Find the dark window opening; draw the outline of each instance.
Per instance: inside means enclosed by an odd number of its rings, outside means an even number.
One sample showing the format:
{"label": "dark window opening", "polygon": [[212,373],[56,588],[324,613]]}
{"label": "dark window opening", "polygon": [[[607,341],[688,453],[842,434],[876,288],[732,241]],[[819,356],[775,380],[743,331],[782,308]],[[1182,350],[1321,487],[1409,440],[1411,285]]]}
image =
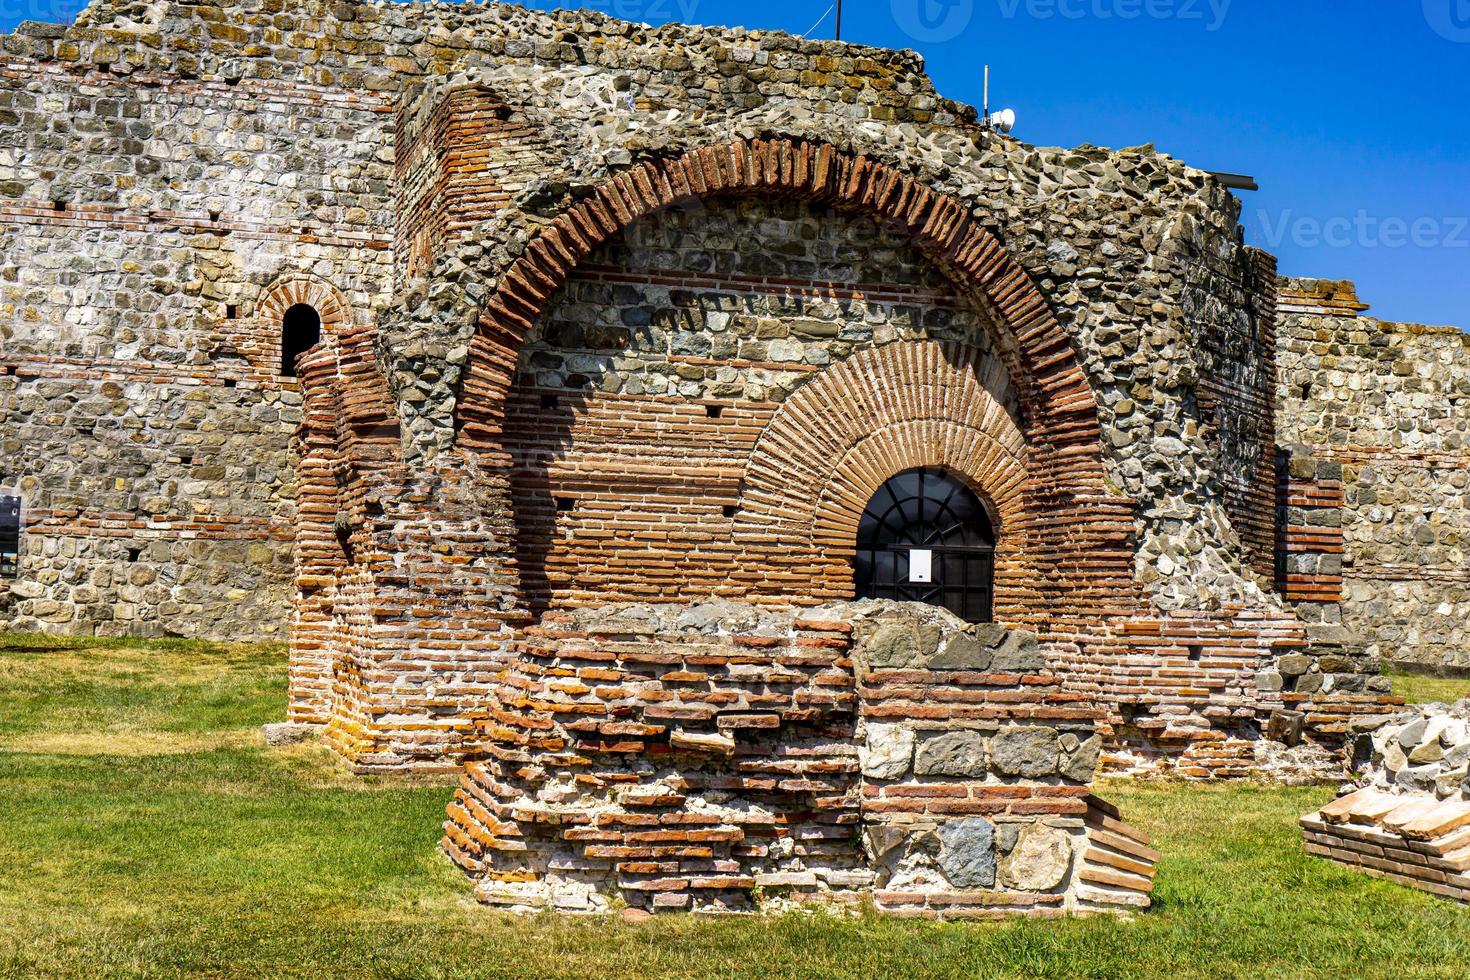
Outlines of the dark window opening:
{"label": "dark window opening", "polygon": [[226,379],[224,383],[224,387],[229,388],[233,388],[237,387],[238,381],[235,379]]}
{"label": "dark window opening", "polygon": [[708,418],[717,419],[721,417],[723,412],[723,406],[717,405],[706,405],[706,411]]}
{"label": "dark window opening", "polygon": [[573,498],[563,497],[559,497],[555,499],[555,507],[558,512],[565,512],[570,511],[574,508],[575,502]]}
{"label": "dark window opening", "polygon": [[553,394],[543,394],[541,397],[541,408],[544,410],[556,409],[559,404],[559,397]]}
{"label": "dark window opening", "polygon": [[870,500],[859,525],[854,571],[857,597],[920,602],[945,607],[968,622],[989,622],[993,615],[995,530],[989,513],[982,500],[957,477],[941,469],[923,468],[904,472],[887,481]]}
{"label": "dark window opening", "polygon": [[19,576],[19,567],[22,501],[20,496],[8,493],[0,493],[0,577],[14,578]]}
{"label": "dark window opening", "polygon": [[725,518],[734,518],[738,511],[737,505],[726,505],[721,509]]}
{"label": "dark window opening", "polygon": [[1203,649],[1200,645],[1189,645],[1187,649],[1189,661],[1198,662],[1202,659]]}
{"label": "dark window opening", "polygon": [[52,204],[53,211],[62,212],[66,211],[68,206],[66,202],[61,200],[54,200]]}
{"label": "dark window opening", "polygon": [[236,304],[227,304],[226,309],[226,318],[232,320],[237,318],[238,312],[238,308]]}
{"label": "dark window opening", "polygon": [[128,561],[131,563],[137,563],[142,553],[142,548],[131,547],[127,549],[128,551]]}
{"label": "dark window opening", "polygon": [[299,356],[321,340],[321,323],[319,313],[308,304],[296,304],[289,308],[284,315],[282,326],[282,346],[281,376],[288,377],[297,377],[296,363]]}

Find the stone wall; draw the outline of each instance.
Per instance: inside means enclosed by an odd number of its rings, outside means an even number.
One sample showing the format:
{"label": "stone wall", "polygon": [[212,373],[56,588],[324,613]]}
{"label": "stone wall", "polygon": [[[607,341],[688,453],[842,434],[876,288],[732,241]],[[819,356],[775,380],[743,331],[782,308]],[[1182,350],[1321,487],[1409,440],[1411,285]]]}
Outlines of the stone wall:
{"label": "stone wall", "polygon": [[1470,538],[1470,341],[1460,329],[1384,322],[1367,316],[1350,283],[1296,280],[1283,286],[1280,346],[1279,437],[1283,444],[1298,443],[1342,475],[1340,528],[1341,555],[1327,570],[1341,566],[1341,622],[1369,642],[1370,650],[1387,659],[1431,667],[1470,668],[1470,576],[1466,548]]}
{"label": "stone wall", "polygon": [[[942,465],[970,479],[1001,515],[997,609],[1009,625],[1041,632],[1064,684],[1107,707],[1103,728],[1152,760],[1187,757],[1190,772],[1226,774],[1288,694],[1320,705],[1315,732],[1336,739],[1347,715],[1375,710],[1380,692],[1273,691],[1277,662],[1310,646],[1308,631],[1268,589],[1275,483],[1269,396],[1274,374],[1270,258],[1238,244],[1238,202],[1210,176],[1147,148],[1036,149],[981,128],[974,110],[939,98],[916,55],[761,32],[628,24],[590,13],[542,13],[497,5],[354,3],[97,3],[70,29],[28,25],[4,40],[1,184],[7,218],[5,378],[48,377],[53,408],[15,397],[24,430],[17,475],[34,515],[19,581],[0,585],[7,622],[62,628],[272,636],[292,588],[293,717],[328,724],[330,742],[362,768],[447,768],[478,752],[472,726],[517,634],[544,609],[649,597],[686,602],[722,595],[790,607],[850,596],[853,530],[870,493],[901,468]],[[323,313],[326,341],[301,361],[301,382],[279,376],[281,316],[301,300]],[[142,476],[74,475],[44,444],[107,460],[124,443]],[[160,548],[141,549],[125,586],[108,543],[118,529]],[[186,406],[211,452],[205,464],[172,420]],[[127,627],[101,618],[106,607],[135,612]]]}
{"label": "stone wall", "polygon": [[[172,634],[234,639],[283,638],[290,618],[295,497],[291,435],[301,418],[297,384],[280,376],[280,295],[305,280],[331,334],[339,324],[368,325],[392,294],[395,214],[396,93],[423,76],[474,63],[601,62],[638,86],[659,75],[680,79],[686,105],[730,96],[799,99],[871,118],[930,117],[942,107],[912,54],[803,42],[791,37],[673,27],[655,31],[592,14],[542,14],[502,5],[365,3],[136,3],[95,0],[72,27],[27,23],[0,42],[0,400],[0,485],[19,487],[28,514],[18,581],[0,579],[0,623],[62,632]],[[847,54],[841,78],[820,72],[812,59],[830,50]],[[693,64],[681,50],[708,37],[729,39]],[[478,215],[472,207],[446,221],[451,232]],[[411,254],[412,227],[397,253],[402,273]],[[416,183],[401,173],[411,215]],[[749,61],[733,50],[751,43]]]}
{"label": "stone wall", "polygon": [[793,616],[732,602],[700,605],[601,607],[554,615],[528,633],[480,730],[490,758],[469,766],[445,824],[447,852],[476,879],[480,900],[516,909],[602,910],[619,899],[654,910],[729,911],[810,901],[875,902],[880,911],[961,919],[1147,907],[1156,853],[1087,789],[1097,762],[1096,713],[1047,674],[1035,637],[996,626],[969,627],[940,609],[883,602],[824,608]]}
{"label": "stone wall", "polygon": [[[1235,203],[1207,178],[1147,150],[1066,154],[1015,145],[969,126],[963,113],[924,126],[857,126],[789,104],[728,108],[725,116],[644,111],[677,103],[673,79],[651,75],[630,107],[621,79],[594,68],[505,65],[435,80],[403,99],[399,135],[413,150],[414,211],[399,238],[415,242],[400,294],[382,317],[376,350],[401,421],[403,463],[415,477],[365,491],[466,515],[437,527],[460,541],[491,532],[514,545],[514,560],[476,560],[470,601],[495,635],[512,632],[543,607],[641,597],[695,601],[713,593],[790,606],[850,593],[851,535],[867,498],[887,476],[910,466],[941,465],[963,473],[1015,513],[1001,607],[1008,622],[1044,630],[1065,683],[1110,707],[1109,728],[1144,763],[1218,776],[1247,772],[1267,716],[1289,701],[1305,709],[1313,736],[1340,742],[1348,716],[1381,710],[1383,690],[1269,688],[1277,660],[1310,647],[1308,631],[1268,593],[1276,482],[1268,393],[1273,372],[1269,258],[1236,245]],[[799,293],[811,277],[671,277],[688,224],[708,245],[715,213],[783,214],[815,204],[842,223],[868,222],[928,264],[906,263],[984,326],[1003,377],[947,402],[945,394],[994,374],[973,356],[913,335],[834,352],[826,338],[777,346],[790,361],[745,360],[719,331],[760,292]],[[413,686],[390,686],[352,746],[373,765],[427,766],[473,710],[419,712]],[[379,664],[472,685],[473,670],[448,671],[441,652],[417,657],[406,638],[435,634],[435,618],[407,598],[376,609],[369,628]],[[788,218],[731,228],[760,249],[762,267],[806,259]],[[421,581],[454,581],[471,559],[401,546],[393,559],[422,569]],[[819,288],[872,305],[886,299],[850,265]],[[834,321],[792,304],[769,329]],[[415,528],[378,521],[374,540],[407,542],[418,536]],[[489,205],[493,216],[455,231],[433,215],[470,215]],[[704,289],[712,307],[675,302],[681,285]],[[349,644],[344,677],[360,676]],[[775,404],[742,403],[752,390]]]}
{"label": "stone wall", "polygon": [[381,98],[370,92],[304,89],[276,81],[142,75],[21,57],[18,48],[67,44],[61,31],[8,37],[0,77],[0,355],[0,482],[20,488],[28,513],[18,581],[0,581],[0,620],[19,627],[88,634],[171,634],[224,638],[284,638],[290,609],[295,459],[288,448],[302,405],[296,382],[281,376],[280,315],[294,301],[315,304],[329,335],[344,324],[368,322],[391,284],[386,226],[392,213]]}

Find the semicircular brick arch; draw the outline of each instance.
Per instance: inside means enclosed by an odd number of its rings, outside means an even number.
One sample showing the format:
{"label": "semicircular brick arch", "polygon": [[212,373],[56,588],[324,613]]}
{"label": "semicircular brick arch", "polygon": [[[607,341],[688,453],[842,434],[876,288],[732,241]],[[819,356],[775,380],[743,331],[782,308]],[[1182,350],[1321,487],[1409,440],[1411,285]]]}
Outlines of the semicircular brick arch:
{"label": "semicircular brick arch", "polygon": [[800,568],[810,577],[813,594],[841,598],[851,593],[851,567],[859,521],[872,496],[893,475],[918,467],[941,467],[961,477],[993,505],[997,526],[997,615],[1009,619],[1022,615],[1021,598],[1034,592],[1029,543],[1027,448],[1024,435],[1008,404],[1012,392],[1008,373],[997,359],[974,347],[934,342],[900,342],[860,351],[824,371],[788,397],[756,443],[742,481],[741,503],[733,537],[748,550],[749,558],[782,574]]}
{"label": "semicircular brick arch", "polygon": [[[996,346],[1017,393],[1026,436],[1027,494],[1034,540],[1029,546],[1038,588],[1031,619],[1043,620],[1048,603],[1064,598],[1068,609],[1081,617],[1110,615],[1136,597],[1130,542],[1135,504],[1106,486],[1096,398],[1068,337],[1030,276],[960,200],[935,191],[891,166],[814,141],[759,138],[693,149],[676,156],[640,162],[617,174],[541,229],[503,275],[482,308],[459,387],[455,417],[457,449],[478,455],[487,474],[504,468],[510,461],[503,444],[507,399],[515,378],[520,347],[573,269],[593,251],[639,218],[677,202],[719,196],[755,195],[826,203],[837,209],[891,223],[907,232],[912,245],[947,275],[958,291],[980,307],[993,327]],[[752,567],[736,575],[746,594],[796,599],[809,576],[798,569],[783,579]]]}
{"label": "semicircular brick arch", "polygon": [[603,243],[637,219],[678,201],[722,195],[760,195],[818,201],[896,224],[907,231],[917,249],[943,268],[961,291],[982,304],[994,322],[1026,414],[1047,433],[1097,436],[1096,402],[1067,337],[1027,273],[955,197],[937,193],[900,171],[864,156],[844,153],[829,145],[797,140],[750,140],[690,150],[676,157],[642,162],[614,176],[543,229],[505,273],[482,310],[463,377],[455,414],[461,447],[498,454],[507,394],[514,379],[519,348],[536,320],[575,266]]}
{"label": "semicircular brick arch", "polygon": [[303,304],[313,307],[319,315],[324,337],[335,337],[343,325],[349,322],[349,307],[343,294],[330,284],[313,276],[289,275],[278,279],[265,290],[256,308],[256,319],[278,325],[292,306]]}

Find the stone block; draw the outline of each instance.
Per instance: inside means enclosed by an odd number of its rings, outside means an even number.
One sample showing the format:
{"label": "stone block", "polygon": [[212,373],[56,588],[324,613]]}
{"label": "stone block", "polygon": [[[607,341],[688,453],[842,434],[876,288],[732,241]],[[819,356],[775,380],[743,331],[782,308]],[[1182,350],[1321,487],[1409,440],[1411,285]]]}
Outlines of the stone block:
{"label": "stone block", "polygon": [[938,862],[941,871],[952,886],[959,889],[991,888],[996,882],[995,828],[989,821],[979,817],[968,817],[949,821],[939,828],[938,835],[941,843]]}
{"label": "stone block", "polygon": [[1080,743],[1076,749],[1065,753],[1062,763],[1061,774],[1069,780],[1080,783],[1090,783],[1095,776],[1103,741],[1101,736],[1094,735]]}
{"label": "stone block", "polygon": [[991,662],[990,668],[993,673],[1026,674],[1037,672],[1045,668],[1045,659],[1040,649],[1036,635],[1027,631],[1014,630],[1009,632],[1002,643],[996,650]]}
{"label": "stone block", "polygon": [[910,625],[886,625],[877,630],[867,644],[866,652],[869,665],[876,669],[898,669],[917,666],[921,660],[918,632]]}
{"label": "stone block", "polygon": [[1304,734],[1305,716],[1302,712],[1277,709],[1272,711],[1268,719],[1265,735],[1268,740],[1281,743],[1288,746],[1295,746],[1301,743]]}
{"label": "stone block", "polygon": [[990,739],[990,761],[994,770],[1002,775],[1038,778],[1057,774],[1059,765],[1059,741],[1056,729],[1040,726],[1015,726],[1000,731]]}
{"label": "stone block", "polygon": [[977,638],[970,635],[960,634],[950,638],[943,648],[931,658],[928,665],[930,669],[943,670],[962,670],[984,672],[992,666],[992,650]]}
{"label": "stone block", "polygon": [[876,779],[898,779],[908,773],[914,750],[915,734],[909,727],[897,724],[870,724],[867,729],[867,738],[860,757],[863,776]]}
{"label": "stone block", "polygon": [[1062,830],[1036,822],[1021,832],[1015,846],[999,865],[999,878],[1002,884],[1019,890],[1044,892],[1055,888],[1065,880],[1070,870],[1074,852],[1072,836]]}
{"label": "stone block", "polygon": [[978,733],[971,731],[956,731],[928,738],[919,744],[915,758],[914,769],[920,775],[936,775],[970,777],[980,777],[986,774],[986,739]]}
{"label": "stone block", "polygon": [[1313,662],[1311,657],[1300,654],[1294,654],[1281,657],[1277,662],[1277,669],[1284,677],[1295,677],[1305,674],[1311,669]]}

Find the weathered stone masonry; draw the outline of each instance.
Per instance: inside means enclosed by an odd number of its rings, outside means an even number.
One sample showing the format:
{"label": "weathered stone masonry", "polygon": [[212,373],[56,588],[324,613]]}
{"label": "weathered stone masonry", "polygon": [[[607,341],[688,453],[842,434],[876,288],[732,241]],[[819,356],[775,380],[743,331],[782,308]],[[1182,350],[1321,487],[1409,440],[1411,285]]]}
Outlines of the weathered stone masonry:
{"label": "weathered stone masonry", "polygon": [[[1209,176],[1146,148],[1039,150],[981,129],[973,109],[940,98],[914,55],[756,32],[632,25],[591,14],[543,14],[500,5],[95,3],[72,28],[28,25],[4,40],[0,92],[0,368],[5,474],[28,502],[19,577],[0,581],[0,608],[10,625],[80,632],[291,638],[291,718],[324,727],[329,744],[362,771],[466,768],[444,843],[488,901],[601,908],[613,893],[653,908],[749,907],[772,895],[875,900],[903,914],[983,916],[1145,905],[1156,854],[1087,789],[1095,765],[1222,777],[1251,771],[1264,732],[1332,748],[1394,703],[1374,657],[1389,643],[1438,659],[1455,641],[1459,442],[1422,409],[1458,405],[1458,348],[1447,335],[1359,320],[1356,302],[1315,284],[1277,283],[1272,257],[1239,244],[1238,203]],[[968,626],[913,605],[852,603],[857,539],[869,503],[895,475],[942,470],[982,501],[993,530],[993,625]],[[1382,368],[1373,416],[1338,417],[1367,372]],[[1435,581],[1433,617],[1382,580]],[[297,359],[287,323],[303,311],[321,338]]]}
{"label": "weathered stone masonry", "polygon": [[[472,720],[515,633],[547,607],[637,598],[676,601],[716,595],[800,604],[847,597],[851,533],[867,493],[904,465],[959,470],[1001,511],[996,608],[1007,621],[1041,628],[1065,682],[1111,706],[1106,728],[1144,754],[1191,755],[1201,772],[1238,769],[1243,742],[1284,697],[1256,677],[1308,637],[1257,580],[1274,567],[1273,275],[1269,257],[1236,246],[1236,203],[1204,175],[1149,151],[1038,150],[980,133],[972,110],[939,99],[911,54],[679,26],[652,30],[592,16],[536,14],[505,7],[96,5],[70,30],[32,24],[6,40],[10,184],[22,244],[8,251],[7,402],[26,427],[16,472],[33,514],[21,581],[5,589],[13,621],[60,628],[259,635],[279,629],[288,582],[286,537],[296,535],[294,715],[333,722],[334,741],[362,765],[435,765],[476,752]],[[278,319],[286,299],[319,307],[327,340],[292,379],[279,377]],[[140,475],[132,481],[99,460],[90,482],[43,442],[113,450],[115,424]],[[102,237],[63,269],[51,258],[82,226]],[[95,378],[62,376],[72,362],[89,374],[111,363],[122,397]],[[262,430],[222,419],[233,398]],[[1314,716],[1324,731],[1340,724],[1341,706]],[[302,414],[296,475],[288,435]],[[31,390],[62,401],[44,417]]]}
{"label": "weathered stone masonry", "polygon": [[1324,545],[1311,566],[1297,569],[1341,595],[1340,620],[1386,659],[1433,667],[1469,666],[1466,623],[1470,620],[1470,573],[1466,550],[1470,543],[1470,343],[1461,329],[1384,322],[1368,316],[1349,282],[1294,281],[1284,284],[1281,300],[1280,440],[1284,446],[1297,446],[1297,456],[1314,460],[1338,507],[1310,520],[1311,534]]}

